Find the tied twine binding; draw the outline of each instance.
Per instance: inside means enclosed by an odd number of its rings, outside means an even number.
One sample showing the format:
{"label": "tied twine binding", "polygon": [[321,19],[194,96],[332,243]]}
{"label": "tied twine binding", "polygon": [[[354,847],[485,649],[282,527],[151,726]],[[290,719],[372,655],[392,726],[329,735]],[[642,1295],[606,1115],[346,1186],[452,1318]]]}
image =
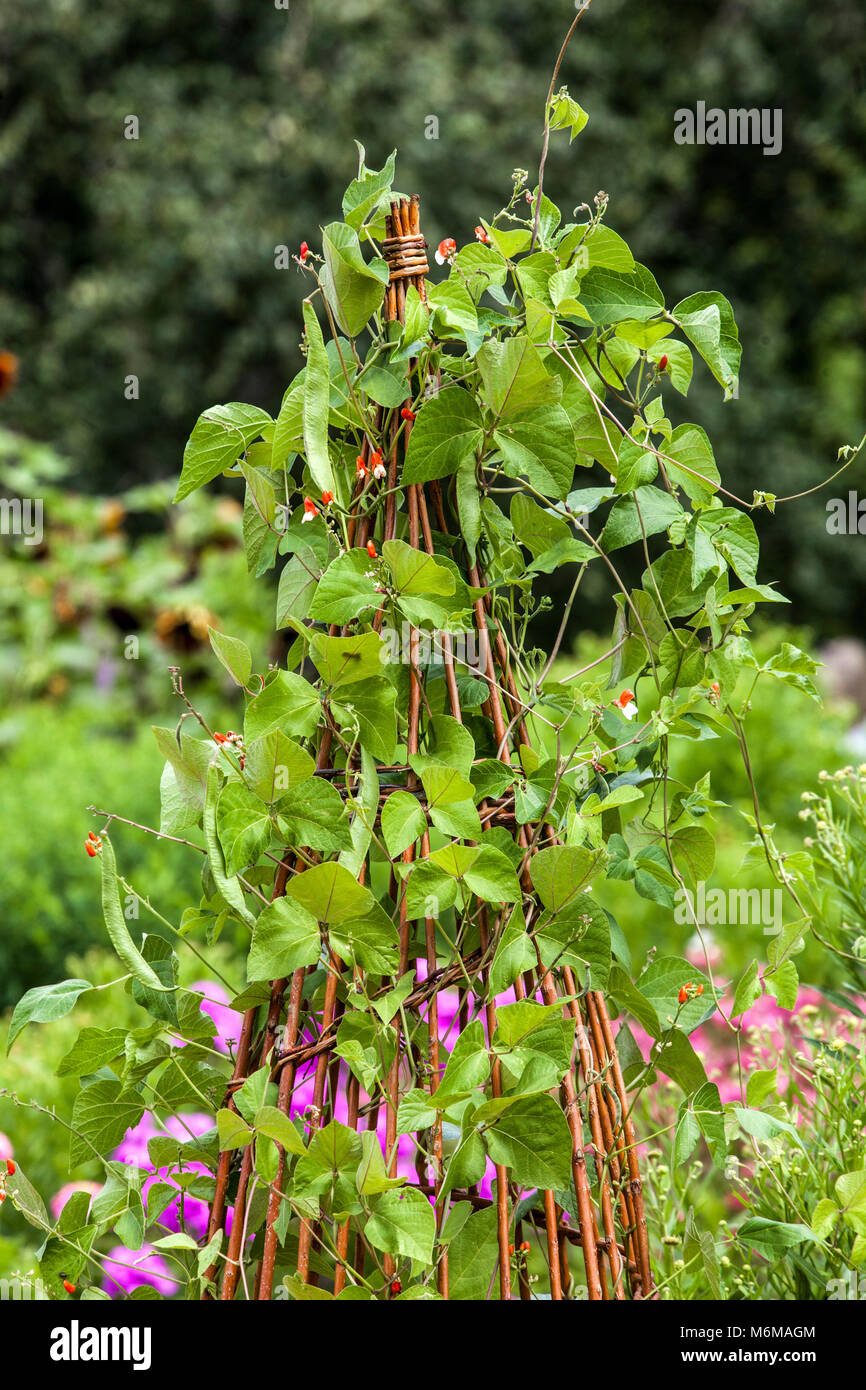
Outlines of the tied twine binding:
{"label": "tied twine binding", "polygon": [[[545,968],[536,946],[537,964],[517,977],[515,997],[557,1005],[575,1022],[575,1061],[559,1087],[572,1141],[572,1194],[544,1192],[538,1205],[513,1218],[517,1189],[499,1165],[493,1203],[474,1188],[449,1192],[452,1201],[467,1201],[476,1209],[496,1207],[499,1296],[513,1298],[511,1247],[520,1247],[526,1226],[535,1227],[545,1243],[551,1300],[574,1297],[579,1280],[567,1255],[571,1246],[581,1250],[586,1295],[590,1301],[654,1297],[635,1132],[603,993],[580,989],[570,967]],[[278,1086],[278,1106],[288,1116],[301,1068],[315,1064],[313,1104],[308,1110],[310,1137],[335,1116],[338,1098],[350,1128],[376,1131],[383,1099],[364,1096],[358,1080],[333,1053],[343,1010],[336,981],[344,967],[333,951],[315,1030],[308,1029],[302,991],[311,966],[273,983],[265,1019],[254,1006],[245,1014],[225,1103],[234,1110],[234,1094],[250,1074],[267,1063]],[[401,1056],[410,1047],[432,1096],[440,1081],[439,995],[445,988],[458,989],[460,1029],[482,1009],[489,1038],[496,1028],[496,1002],[486,990],[492,951],[511,913],[480,905],[480,946],[457,961],[438,962],[435,919],[424,920],[427,975],[404,1000],[402,1012],[426,1023],[428,1053],[425,1059],[403,1035],[396,1015],[397,1053],[386,1082],[385,1153],[389,1174],[396,1172],[398,1107],[401,1089]],[[495,627],[491,594],[485,592],[473,602],[482,676],[488,691],[481,710],[492,723],[500,760],[510,766],[513,752],[531,741],[503,635]],[[426,302],[427,262],[417,197],[392,202],[382,247],[391,272],[383,306],[386,320],[403,322],[408,285]],[[235,1298],[252,1186],[252,1144],[243,1149],[234,1187],[233,1151],[220,1153],[207,1239],[225,1227],[230,1181],[234,1189],[234,1214],[218,1298]],[[504,827],[523,853],[520,875],[529,926],[539,914],[528,864],[537,850],[559,842],[551,824],[517,824],[513,794],[482,800],[479,811],[484,828]],[[456,505],[435,481],[405,487],[409,544],[434,554],[433,516],[441,545],[460,531]],[[287,1227],[284,1209],[285,1154],[280,1148],[278,1171],[269,1191],[262,1252],[252,1297],[271,1299],[278,1254]],[[396,487],[412,424],[393,413],[389,445],[383,540],[395,538],[398,524]],[[445,1166],[441,1118],[431,1130],[432,1162],[419,1152],[415,1186],[434,1202],[438,1236],[446,1210],[440,1194]],[[301,1216],[295,1264],[301,1282],[319,1283],[323,1245],[319,1222]],[[352,1218],[337,1230],[333,1290],[336,1295],[347,1285],[347,1267],[362,1274],[367,1251],[357,1228],[351,1254]],[[411,627],[407,754],[417,754],[424,679],[419,660],[419,632]],[[409,969],[411,927],[404,888],[392,870],[390,893],[399,918],[399,974],[381,987],[385,995]],[[377,768],[389,781],[380,788],[378,816],[387,797],[400,786],[426,807],[426,798],[410,765]],[[448,633],[442,633],[441,650],[450,714],[463,723],[455,660]],[[363,548],[371,537],[372,519],[360,506],[365,480],[358,479],[349,526],[350,544]],[[301,872],[319,857],[307,850],[303,857],[287,848],[274,880],[272,900],[282,895],[290,872]],[[316,774],[346,778],[347,769],[334,769],[331,730],[320,730]],[[447,1246],[436,1244],[437,1290],[449,1298]],[[454,546],[470,585],[485,590],[484,573]],[[526,1301],[533,1296],[524,1260],[516,1270],[517,1297]],[[492,1095],[502,1095],[501,1062],[494,1058],[491,1074]],[[395,1275],[394,1257],[385,1254],[382,1263],[386,1283]],[[430,855],[429,836],[420,838],[420,857]],[[414,845],[401,855],[406,867],[416,858]],[[373,627],[380,631],[385,609],[378,610]],[[349,628],[332,625],[331,635],[346,634]],[[380,407],[377,424],[380,435],[385,413]],[[213,1281],[216,1263],[204,1275]],[[407,380],[407,406],[413,393]]]}

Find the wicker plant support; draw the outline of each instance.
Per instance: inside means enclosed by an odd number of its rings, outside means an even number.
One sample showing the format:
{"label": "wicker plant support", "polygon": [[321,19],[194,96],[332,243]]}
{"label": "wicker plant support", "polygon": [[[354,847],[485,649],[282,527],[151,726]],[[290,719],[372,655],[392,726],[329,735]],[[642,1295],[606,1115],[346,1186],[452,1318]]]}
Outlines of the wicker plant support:
{"label": "wicker plant support", "polygon": [[[520,1265],[513,1284],[509,1246],[519,1244],[526,1224],[540,1228],[546,1241],[550,1299],[572,1297],[577,1282],[567,1250],[576,1245],[582,1253],[586,1292],[590,1301],[654,1297],[635,1134],[604,996],[598,991],[581,992],[567,966],[554,977],[538,958],[538,967],[517,978],[515,995],[557,1004],[576,1022],[574,1062],[560,1089],[572,1140],[572,1170],[577,1209],[565,1215],[551,1190],[513,1225],[515,1193],[504,1168],[496,1168],[499,1298],[531,1300],[534,1291]],[[312,1132],[333,1116],[338,1091],[347,1103],[349,1124],[359,1130],[377,1126],[380,1102],[366,1098],[358,1082],[333,1053],[342,1010],[336,989],[341,962],[333,958],[322,1007],[316,1014],[315,1041],[310,1041],[302,995],[307,969],[273,982],[265,1022],[254,1007],[245,1013],[226,1104],[245,1078],[270,1059],[280,1108],[289,1115],[299,1068],[315,1060],[315,1083],[310,1125]],[[405,999],[403,1010],[427,1020],[429,1087],[435,1091],[441,1071],[437,999],[443,989],[461,989],[460,1023],[471,1017],[474,998],[466,978],[484,995],[490,942],[496,939],[505,918],[481,916],[481,947],[457,964],[437,961],[435,921],[425,921],[427,975]],[[502,634],[490,635],[492,606],[489,594],[474,603],[481,671],[489,689],[483,712],[492,721],[500,759],[509,764],[513,748],[531,741]],[[391,274],[384,301],[386,319],[403,321],[408,286],[412,285],[425,302],[426,244],[420,232],[418,197],[392,203],[383,248]],[[234,1217],[217,1297],[231,1301],[237,1292],[252,1174],[251,1145],[239,1160],[231,1150],[220,1154],[207,1238],[224,1227],[228,1202],[234,1203]],[[444,537],[460,529],[439,482],[405,488],[410,544],[433,554],[433,524]],[[503,826],[524,851],[521,880],[530,904],[534,893],[527,865],[536,851],[558,841],[550,824],[518,825],[512,795],[484,801],[479,808],[484,827]],[[278,1253],[284,1156],[283,1151],[269,1197],[253,1297],[271,1299]],[[399,474],[411,423],[398,420],[393,427],[388,460],[384,540],[397,535]],[[407,752],[417,753],[424,680],[418,662],[419,632],[412,628]],[[417,1187],[436,1201],[437,1223],[442,1221],[443,1205],[439,1200],[443,1155],[441,1126],[432,1134],[432,1165],[418,1164]],[[392,1172],[396,1163],[401,1043],[389,1077],[385,1152]],[[301,1220],[296,1261],[298,1278],[317,1283],[315,1252],[320,1238],[314,1221]],[[424,794],[410,766],[378,768],[388,782],[381,786],[379,808],[398,785],[424,800]],[[448,634],[440,635],[450,714],[462,723],[457,674]],[[391,879],[400,932],[400,977],[409,967],[410,929],[405,896]],[[354,547],[366,546],[371,523],[361,504],[365,484],[357,484],[349,536]],[[327,727],[321,732],[315,771],[322,777],[338,777],[331,761],[332,735]],[[301,858],[288,849],[275,877],[271,898],[282,896],[290,872],[304,869]],[[363,1256],[360,1239],[350,1255],[351,1220],[338,1232],[337,1253],[359,1269]],[[484,588],[484,574],[455,547],[453,555],[471,585]],[[447,1248],[438,1246],[438,1291],[448,1298]],[[451,1192],[450,1197],[483,1208],[491,1203],[473,1190]],[[495,1000],[484,1001],[489,1036],[497,1025]],[[346,1267],[336,1264],[334,1293],[346,1286]],[[493,1061],[492,1093],[500,1094],[499,1062]],[[421,856],[430,853],[427,834],[420,839]],[[393,1274],[393,1259],[384,1257],[385,1276]],[[401,856],[411,864],[414,847]]]}

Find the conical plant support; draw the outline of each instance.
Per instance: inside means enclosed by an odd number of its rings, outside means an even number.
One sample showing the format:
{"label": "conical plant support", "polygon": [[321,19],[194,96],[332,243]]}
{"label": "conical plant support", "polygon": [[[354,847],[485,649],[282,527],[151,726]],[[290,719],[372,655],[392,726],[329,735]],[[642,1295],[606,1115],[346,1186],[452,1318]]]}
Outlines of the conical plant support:
{"label": "conical plant support", "polygon": [[[492,1199],[475,1187],[446,1194],[480,1209],[495,1203],[498,1256],[491,1263],[490,1297],[530,1299],[540,1293],[557,1301],[576,1296],[581,1282],[590,1301],[654,1296],[634,1127],[604,995],[580,987],[570,967],[545,968],[539,954],[536,966],[519,975],[510,996],[557,1006],[576,1023],[572,1065],[561,1084],[561,1099],[571,1136],[573,1193],[547,1191],[519,1204],[505,1168],[497,1167]],[[267,1063],[278,1086],[278,1107],[287,1115],[296,1113],[300,1084],[313,1094],[306,1111],[310,1135],[336,1116],[357,1131],[380,1129],[389,1173],[396,1172],[401,1066],[407,1046],[419,1052],[419,1037],[426,1037],[427,1056],[416,1057],[432,1094],[441,1080],[440,1004],[446,991],[457,992],[459,1027],[479,1016],[490,1040],[496,1027],[497,1000],[489,995],[490,944],[499,940],[511,908],[492,915],[480,904],[477,945],[470,952],[444,954],[434,918],[424,921],[425,967],[396,1015],[397,1055],[388,1076],[387,1099],[370,1099],[334,1049],[343,1008],[337,987],[343,965],[332,953],[321,1007],[310,1013],[303,989],[312,966],[272,983],[266,1018],[256,1006],[245,1013],[226,1105],[247,1077]],[[488,692],[481,709],[494,728],[499,758],[506,763],[530,741],[525,712],[481,568],[469,562],[465,545],[457,539],[450,552],[470,585],[484,592],[474,603],[478,666]],[[437,481],[400,487],[401,467],[412,424],[396,417],[388,457],[384,540],[401,535],[416,549],[433,555],[435,531],[439,544],[461,534],[456,504]],[[291,1263],[304,1284],[322,1279],[320,1227],[301,1215],[297,1239],[286,1241],[286,1203],[281,1196],[286,1156],[280,1148],[279,1167],[268,1196],[262,1251],[250,1296],[267,1301],[273,1296],[276,1269]],[[223,1263],[213,1265],[206,1277],[221,1273],[215,1297],[231,1301],[238,1291],[253,1173],[252,1146],[220,1153],[208,1238],[224,1228],[230,1204],[234,1214]],[[417,197],[392,203],[383,248],[390,272],[385,301],[385,319],[403,322],[409,286],[426,302],[425,278],[428,268]],[[517,824],[513,792],[480,803],[483,828],[503,827],[523,852],[521,877],[527,921],[539,912],[528,864],[537,851],[559,842],[547,822]],[[445,1146],[441,1121],[430,1130],[428,1151],[420,1152],[413,1184],[434,1203],[440,1231],[445,1203],[441,1192]],[[331,1250],[333,1293],[338,1294],[364,1266],[365,1252],[358,1228],[351,1217],[339,1228],[335,1254]],[[421,633],[411,627],[407,754],[419,752],[419,725],[425,694],[419,654]],[[391,894],[400,934],[399,979],[409,970],[413,928],[403,887],[392,872]],[[419,779],[408,764],[380,769],[378,824],[385,798],[400,787],[426,803]],[[364,549],[372,534],[362,477],[355,489],[348,535],[352,546]],[[448,633],[440,634],[449,713],[463,723],[457,666]],[[526,1258],[515,1257],[528,1233],[537,1234],[546,1255],[547,1285],[530,1280]],[[272,899],[282,896],[290,873],[302,871],[316,854],[287,852],[275,876]],[[331,729],[321,731],[316,762],[317,776],[335,778]],[[436,1247],[438,1293],[449,1298],[448,1244]],[[492,1093],[501,1095],[500,1061],[493,1059]],[[392,1255],[382,1260],[386,1282],[395,1273]],[[406,405],[417,393],[409,385],[418,365],[410,362]],[[429,836],[419,838],[421,856],[430,854]],[[402,854],[404,865],[413,862],[413,846]]]}

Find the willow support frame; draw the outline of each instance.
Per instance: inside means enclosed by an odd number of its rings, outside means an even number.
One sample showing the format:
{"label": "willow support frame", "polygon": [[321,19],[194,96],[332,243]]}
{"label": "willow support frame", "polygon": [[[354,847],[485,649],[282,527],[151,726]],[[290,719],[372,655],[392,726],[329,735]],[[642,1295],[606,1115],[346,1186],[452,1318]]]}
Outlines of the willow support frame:
{"label": "willow support frame", "polygon": [[[572,1067],[560,1087],[571,1138],[575,1210],[565,1213],[553,1190],[540,1194],[540,1204],[516,1211],[516,1191],[505,1168],[496,1167],[495,1197],[498,1257],[492,1279],[502,1299],[534,1297],[525,1263],[511,1258],[527,1227],[538,1230],[546,1256],[549,1298],[558,1301],[575,1296],[578,1284],[569,1249],[581,1251],[586,1295],[590,1302],[655,1297],[635,1133],[604,995],[596,990],[581,992],[569,968],[547,969],[538,955],[536,967],[517,977],[515,996],[557,1006],[576,1024]],[[395,1172],[402,1057],[409,1042],[398,1029],[396,1055],[388,1076],[386,1097],[370,1098],[334,1052],[342,1008],[336,983],[343,964],[333,954],[313,1037],[303,996],[308,967],[272,983],[267,1011],[252,1008],[245,1013],[226,1104],[234,1109],[234,1094],[248,1075],[268,1064],[278,1088],[278,1108],[290,1115],[300,1069],[313,1067],[313,1102],[307,1113],[310,1138],[337,1109],[339,1097],[351,1128],[375,1130],[385,1104],[385,1159],[389,1172]],[[507,912],[491,913],[483,905],[479,918],[480,947],[458,960],[439,960],[435,919],[424,920],[425,974],[403,1001],[402,1015],[424,1021],[428,1048],[425,1070],[431,1094],[439,1085],[441,1045],[438,1006],[443,990],[460,988],[460,1026],[479,1010],[491,1038],[496,1025],[496,1001],[488,992],[490,946],[502,929]],[[457,508],[438,482],[405,487],[406,514],[400,511],[400,474],[413,419],[394,416],[386,465],[384,540],[394,539],[405,514],[404,538],[415,548],[434,554],[433,521],[440,537],[459,535]],[[487,697],[481,708],[493,726],[500,761],[510,764],[513,751],[532,742],[502,633],[491,636],[493,606],[489,591],[475,601],[476,640]],[[235,1212],[224,1260],[206,1271],[219,1300],[235,1299],[241,1282],[248,1207],[255,1185],[252,1144],[241,1152],[226,1150],[220,1156],[207,1238],[225,1228],[229,1201]],[[403,321],[409,285],[426,303],[427,247],[420,230],[418,197],[392,202],[382,246],[390,271],[384,307],[386,321]],[[503,827],[522,850],[521,880],[529,915],[534,909],[534,891],[529,871],[531,857],[558,840],[551,824],[518,825],[512,793],[483,801],[479,809],[484,827]],[[283,1225],[285,1154],[280,1148],[278,1169],[268,1194],[261,1254],[248,1296],[264,1301],[272,1299]],[[444,1155],[441,1119],[433,1128],[428,1156],[420,1155],[414,1185],[434,1203],[438,1237],[447,1206],[441,1195]],[[334,1292],[338,1294],[371,1254],[350,1217],[338,1230],[332,1259]],[[425,696],[418,628],[411,627],[408,718],[408,758],[419,751],[419,722]],[[302,1283],[317,1283],[322,1234],[316,1220],[301,1216],[294,1265]],[[391,890],[400,939],[398,980],[409,969],[411,929],[406,894],[392,873]],[[348,532],[351,545],[363,549],[372,535],[361,476],[354,490]],[[463,722],[455,659],[448,633],[440,638],[448,705],[453,719]],[[272,899],[282,896],[290,873],[300,872],[317,856],[287,848],[274,880]],[[331,730],[320,730],[315,775],[336,778]],[[380,769],[424,803],[423,789],[409,764]],[[471,584],[484,591],[486,578],[457,541],[451,553]],[[449,1298],[448,1246],[436,1244],[436,1279],[439,1296]],[[492,1203],[472,1188],[447,1194],[480,1210]],[[491,1078],[494,1097],[501,1091],[500,1062],[494,1057]],[[406,406],[410,405],[418,363],[409,362]],[[380,784],[377,827],[386,798],[399,787]],[[393,1256],[381,1258],[386,1289],[395,1269]],[[418,842],[422,858],[430,853],[426,833]],[[415,846],[402,853],[405,865],[413,862]],[[373,625],[380,631],[385,609],[380,609]],[[332,636],[349,631],[334,625]]]}

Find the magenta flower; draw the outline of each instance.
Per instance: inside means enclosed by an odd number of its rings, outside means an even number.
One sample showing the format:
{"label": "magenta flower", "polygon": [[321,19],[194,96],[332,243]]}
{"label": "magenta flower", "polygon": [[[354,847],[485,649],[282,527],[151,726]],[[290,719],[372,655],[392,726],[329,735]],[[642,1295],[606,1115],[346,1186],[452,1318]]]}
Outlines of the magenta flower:
{"label": "magenta flower", "polygon": [[241,1016],[229,1006],[229,995],[223,987],[216,983],[208,981],[197,981],[191,986],[191,990],[202,994],[201,1010],[212,1018],[216,1027],[214,1046],[219,1050],[228,1054],[237,1043],[241,1027]]}
{"label": "magenta flower", "polygon": [[121,1245],[114,1247],[105,1259],[105,1274],[102,1287],[114,1299],[130,1294],[141,1285],[151,1285],[162,1297],[170,1297],[178,1291],[179,1283],[171,1274],[166,1261],[151,1245],[145,1244],[140,1251],[134,1252]]}

